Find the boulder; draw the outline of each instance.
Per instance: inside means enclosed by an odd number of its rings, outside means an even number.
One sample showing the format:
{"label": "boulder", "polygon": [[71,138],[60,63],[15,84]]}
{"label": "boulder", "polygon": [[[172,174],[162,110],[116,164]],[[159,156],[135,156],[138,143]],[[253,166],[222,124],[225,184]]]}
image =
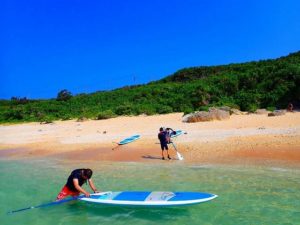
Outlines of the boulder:
{"label": "boulder", "polygon": [[213,120],[222,120],[229,119],[230,117],[230,109],[227,111],[217,108],[210,108],[209,110],[209,114]]}
{"label": "boulder", "polygon": [[204,111],[194,112],[196,113],[191,113],[186,115],[182,118],[182,122],[192,123],[193,122],[200,122],[216,120],[222,120],[229,119],[230,117],[230,113],[231,112],[222,110],[215,108],[210,108],[208,112]]}
{"label": "boulder", "polygon": [[268,111],[265,109],[258,109],[255,111],[255,115],[256,114],[262,115],[270,113],[270,111]]}
{"label": "boulder", "polygon": [[231,110],[231,114],[237,115],[241,115],[245,114],[245,113],[237,109],[232,108]]}
{"label": "boulder", "polygon": [[286,111],[287,110],[276,110],[270,113],[268,113],[269,118],[270,117],[273,116],[278,116],[285,115]]}
{"label": "boulder", "polygon": [[217,109],[225,111],[231,112],[231,108],[227,106],[222,106],[217,108],[212,107],[214,108],[209,108],[212,109]]}
{"label": "boulder", "polygon": [[227,106],[220,106],[222,107],[213,108],[215,107],[209,109],[218,109],[224,111],[226,111],[230,113],[231,116],[233,114],[238,115],[242,115],[245,113],[243,112],[242,112],[239,110],[235,108],[231,108]]}

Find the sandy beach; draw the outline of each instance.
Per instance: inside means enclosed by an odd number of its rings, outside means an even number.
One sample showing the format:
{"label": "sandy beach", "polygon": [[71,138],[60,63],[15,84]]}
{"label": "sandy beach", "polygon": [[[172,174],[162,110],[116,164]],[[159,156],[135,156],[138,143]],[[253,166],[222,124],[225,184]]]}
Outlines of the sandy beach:
{"label": "sandy beach", "polygon": [[[74,121],[57,121],[52,124],[29,123],[14,125],[0,125],[0,159],[25,159],[40,158],[59,159],[65,161],[73,160],[90,161],[127,161],[152,163],[157,162],[162,163],[160,146],[157,137],[159,127],[170,127],[176,130],[182,130],[186,133],[174,138],[177,149],[184,157],[184,163],[193,163],[212,164],[216,163],[229,164],[263,164],[295,166],[300,166],[300,112],[294,112],[272,118],[265,115],[250,114],[246,115],[232,115],[230,119],[222,121],[218,121],[191,123],[183,123],[181,120],[183,113],[178,113],[163,115],[127,117],[120,117],[106,120],[78,122]],[[140,134],[142,138],[132,143],[117,147],[116,142],[135,134]],[[172,159],[169,163],[178,163],[174,149],[170,145],[170,152]]]}

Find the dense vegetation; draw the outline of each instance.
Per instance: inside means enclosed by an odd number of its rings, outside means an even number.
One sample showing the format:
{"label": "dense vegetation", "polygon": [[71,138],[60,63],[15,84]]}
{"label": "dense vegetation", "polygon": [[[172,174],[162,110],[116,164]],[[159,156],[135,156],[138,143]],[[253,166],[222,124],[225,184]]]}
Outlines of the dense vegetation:
{"label": "dense vegetation", "polygon": [[144,85],[132,86],[125,87],[111,91],[106,91],[89,94],[82,94],[74,96],[67,90],[63,90],[59,92],[56,99],[42,100],[31,100],[24,98],[18,98],[14,97],[10,100],[0,100],[0,122],[43,121],[49,121],[61,119],[64,120],[83,117],[97,119],[104,119],[113,117],[118,115],[159,114],[175,112],[189,112],[206,109],[211,106],[227,106],[237,108],[246,111],[253,111],[259,108],[285,108],[289,101],[299,105],[300,99],[300,51],[274,60],[265,60],[254,62],[206,67],[196,67],[183,69],[161,80]]}

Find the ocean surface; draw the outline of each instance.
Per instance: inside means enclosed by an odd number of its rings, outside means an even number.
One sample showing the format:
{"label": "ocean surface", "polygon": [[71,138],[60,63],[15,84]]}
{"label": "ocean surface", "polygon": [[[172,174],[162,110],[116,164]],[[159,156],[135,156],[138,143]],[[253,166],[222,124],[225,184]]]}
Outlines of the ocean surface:
{"label": "ocean surface", "polygon": [[[232,225],[251,224],[300,224],[300,170],[288,168],[228,166],[200,165],[189,165],[181,162],[156,164],[103,162],[93,163],[76,162],[62,163],[52,160],[16,161],[0,160],[0,179],[1,183],[0,194],[0,225],[22,224],[43,225],[90,225],[97,224],[101,225],[136,224],[176,224],[181,225],[202,224],[206,225],[215,224],[228,224]],[[124,190],[149,191],[197,191],[217,194],[219,197],[209,202],[196,205],[170,208],[110,207],[75,201],[53,206],[25,211],[12,214],[6,214],[9,211],[50,202],[55,199],[57,194],[65,183],[69,174],[74,168],[89,167],[94,170],[93,180],[99,190],[104,191],[120,191]],[[84,188],[89,189],[85,184]]]}

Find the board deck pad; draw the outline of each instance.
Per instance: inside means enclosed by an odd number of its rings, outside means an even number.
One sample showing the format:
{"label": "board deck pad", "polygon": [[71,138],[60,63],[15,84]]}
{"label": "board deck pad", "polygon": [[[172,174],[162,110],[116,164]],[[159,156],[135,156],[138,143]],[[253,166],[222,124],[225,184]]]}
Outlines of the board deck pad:
{"label": "board deck pad", "polygon": [[148,206],[173,206],[195,204],[203,202],[210,201],[218,196],[213,194],[208,193],[194,192],[163,192],[157,191],[153,192],[143,191],[124,191],[122,192],[105,192],[101,193],[93,194],[88,198],[84,197],[79,199],[83,201],[101,204],[119,205]]}

